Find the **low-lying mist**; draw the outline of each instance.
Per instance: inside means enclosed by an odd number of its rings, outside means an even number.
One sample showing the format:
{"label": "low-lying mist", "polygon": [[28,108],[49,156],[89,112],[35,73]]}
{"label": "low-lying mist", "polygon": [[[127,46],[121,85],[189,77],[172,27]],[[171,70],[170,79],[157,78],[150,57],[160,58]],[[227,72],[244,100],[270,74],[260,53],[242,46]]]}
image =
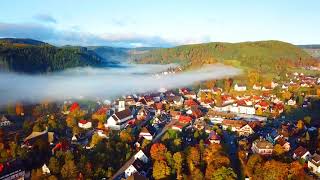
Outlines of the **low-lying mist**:
{"label": "low-lying mist", "polygon": [[159,76],[154,74],[164,71],[173,65],[126,65],[116,68],[89,68],[91,67],[69,69],[64,71],[45,75],[30,75],[0,72],[0,105],[6,105],[7,103],[22,102],[36,103],[45,99],[54,100],[62,100],[71,98],[102,99],[112,99],[118,96],[126,95],[135,93],[139,93],[157,91],[161,88],[169,89],[188,86],[196,82],[212,79],[218,79],[238,75],[241,70],[231,67],[219,64],[215,65],[209,65],[197,70]]}

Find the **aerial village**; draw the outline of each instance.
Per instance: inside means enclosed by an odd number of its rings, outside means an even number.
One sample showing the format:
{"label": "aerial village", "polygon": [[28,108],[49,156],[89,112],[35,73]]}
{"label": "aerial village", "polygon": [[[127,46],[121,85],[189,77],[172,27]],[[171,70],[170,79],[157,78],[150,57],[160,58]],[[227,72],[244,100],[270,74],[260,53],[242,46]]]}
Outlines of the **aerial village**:
{"label": "aerial village", "polygon": [[283,179],[318,179],[320,172],[320,119],[315,119],[313,113],[320,113],[319,97],[320,93],[320,78],[295,72],[287,75],[288,81],[249,85],[245,83],[222,80],[223,88],[218,83],[170,90],[162,89],[158,92],[125,95],[111,101],[102,101],[68,100],[58,103],[45,102],[35,105],[15,104],[1,111],[0,124],[0,179],[22,179],[32,175],[32,179],[217,179],[278,179],[276,177]]}

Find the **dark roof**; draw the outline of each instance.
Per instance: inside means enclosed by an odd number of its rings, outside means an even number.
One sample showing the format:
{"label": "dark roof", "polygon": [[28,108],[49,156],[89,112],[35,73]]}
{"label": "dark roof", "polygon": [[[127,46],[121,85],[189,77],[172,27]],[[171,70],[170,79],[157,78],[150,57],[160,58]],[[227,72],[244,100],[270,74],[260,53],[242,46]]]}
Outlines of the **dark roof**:
{"label": "dark roof", "polygon": [[132,115],[131,111],[129,109],[125,109],[125,110],[117,112],[115,114],[119,119],[123,119]]}
{"label": "dark roof", "polygon": [[303,156],[306,152],[307,154],[307,149],[303,148],[305,147],[299,146],[294,152],[295,155],[296,153],[296,156],[300,157]]}
{"label": "dark roof", "polygon": [[147,178],[143,176],[138,173],[135,173],[133,174],[126,179],[128,180],[147,180]]}
{"label": "dark roof", "polygon": [[143,169],[144,171],[145,165],[145,163],[139,159],[137,159],[131,164],[138,170],[136,171],[141,172]]}
{"label": "dark roof", "polygon": [[320,155],[315,153],[312,157],[312,160],[317,163],[320,162]]}

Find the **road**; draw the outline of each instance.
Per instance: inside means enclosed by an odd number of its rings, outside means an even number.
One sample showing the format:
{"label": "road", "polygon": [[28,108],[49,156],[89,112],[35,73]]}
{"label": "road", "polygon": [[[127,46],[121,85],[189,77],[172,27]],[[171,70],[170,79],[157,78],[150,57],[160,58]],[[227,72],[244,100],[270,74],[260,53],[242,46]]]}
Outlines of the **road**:
{"label": "road", "polygon": [[171,120],[168,124],[167,123],[163,129],[162,127],[162,130],[153,138],[152,143],[157,142],[161,137],[172,125],[178,121],[178,119],[171,119]]}

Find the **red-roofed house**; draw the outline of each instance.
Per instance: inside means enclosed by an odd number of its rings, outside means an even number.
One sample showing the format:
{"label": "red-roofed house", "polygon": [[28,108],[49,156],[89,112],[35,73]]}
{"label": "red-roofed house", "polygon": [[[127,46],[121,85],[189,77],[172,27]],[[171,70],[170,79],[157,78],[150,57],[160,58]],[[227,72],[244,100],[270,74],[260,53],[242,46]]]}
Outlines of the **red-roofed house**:
{"label": "red-roofed house", "polygon": [[92,123],[86,120],[80,120],[78,123],[78,125],[79,127],[84,129],[88,129],[92,127]]}
{"label": "red-roofed house", "polygon": [[70,110],[69,108],[70,112],[76,111],[74,110],[79,110],[80,108],[79,104],[76,102],[75,102],[70,106]]}
{"label": "red-roofed house", "polygon": [[180,123],[185,123],[186,124],[191,122],[192,120],[192,118],[190,116],[180,115],[179,120]]}

